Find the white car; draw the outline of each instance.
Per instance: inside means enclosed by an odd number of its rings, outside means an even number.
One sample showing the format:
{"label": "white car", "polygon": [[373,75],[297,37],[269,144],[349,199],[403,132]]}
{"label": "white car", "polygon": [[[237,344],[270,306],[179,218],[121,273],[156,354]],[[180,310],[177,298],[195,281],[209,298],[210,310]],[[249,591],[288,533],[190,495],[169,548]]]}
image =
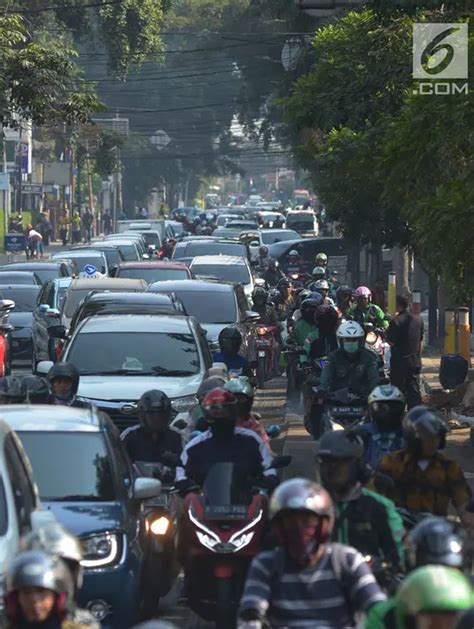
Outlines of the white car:
{"label": "white car", "polygon": [[248,261],[244,257],[221,255],[195,256],[190,264],[190,268],[196,278],[207,279],[211,278],[227,282],[237,282],[243,285],[246,296],[249,300],[255,286],[253,276]]}
{"label": "white car", "polygon": [[17,553],[19,540],[22,535],[43,525],[55,519],[52,513],[42,510],[37,487],[33,477],[32,469],[19,438],[6,422],[0,419],[0,567],[0,608],[3,603],[3,582],[4,572]]}

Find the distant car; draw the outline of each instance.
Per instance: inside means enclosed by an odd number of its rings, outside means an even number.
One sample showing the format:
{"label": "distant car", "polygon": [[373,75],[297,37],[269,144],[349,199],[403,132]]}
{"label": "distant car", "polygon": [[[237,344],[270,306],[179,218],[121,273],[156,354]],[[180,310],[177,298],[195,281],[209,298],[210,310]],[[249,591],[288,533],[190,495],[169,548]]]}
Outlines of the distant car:
{"label": "distant car", "polygon": [[[97,293],[89,293],[81,303],[77,309],[70,324],[67,336],[71,337],[74,331],[81,321],[88,317],[115,314],[170,314],[185,315],[187,314],[180,300],[174,295],[170,295],[136,292],[101,292]],[[63,334],[66,335],[66,328]]]}
{"label": "distant car", "polygon": [[255,327],[256,316],[250,311],[243,287],[239,284],[227,283],[216,281],[195,280],[189,281],[160,281],[149,286],[146,292],[161,293],[175,296],[183,305],[188,315],[193,316],[197,319],[206,332],[206,337],[212,351],[219,351],[218,337],[220,332],[224,327],[231,326],[238,328],[242,335],[243,341],[241,352],[250,360],[254,353]]}
{"label": "distant car", "polygon": [[85,249],[92,250],[91,249],[99,251],[105,256],[108,265],[109,275],[117,268],[120,263],[124,261],[124,258],[122,253],[116,244],[104,241],[99,241],[84,245],[71,247],[71,251],[87,250]]}
{"label": "distant car", "polygon": [[170,220],[166,221],[165,229],[166,237],[169,239],[175,239],[177,240],[183,237],[185,230],[183,223],[178,221]]}
{"label": "distant car", "polygon": [[260,225],[267,225],[269,229],[273,227],[276,221],[279,226],[278,228],[285,228],[285,217],[282,213],[278,212],[270,211],[262,211],[258,210],[257,217]]}
{"label": "distant car", "polygon": [[172,260],[181,260],[182,262],[189,263],[197,256],[208,255],[226,255],[248,257],[249,253],[247,246],[240,242],[214,238],[207,240],[204,238],[178,242],[173,252]]}
{"label": "distant car", "polygon": [[169,280],[191,279],[193,276],[188,266],[182,262],[178,261],[154,261],[134,262],[124,262],[118,268],[115,277],[121,278],[144,279],[148,284],[162,280]]}
{"label": "distant car", "polygon": [[41,281],[39,277],[35,272],[31,271],[16,271],[4,270],[0,269],[0,285],[9,284],[13,284],[32,285],[41,286]]}
{"label": "distant car", "polygon": [[33,313],[32,336],[33,349],[32,350],[32,368],[33,374],[36,370],[37,363],[42,360],[56,360],[57,354],[59,347],[54,337],[50,336],[49,329],[59,323],[61,304],[67,290],[73,280],[69,276],[48,281],[43,286],[39,294],[36,306]]}
{"label": "distant car", "polygon": [[224,239],[233,239],[238,240],[242,232],[246,230],[251,229],[253,224],[242,229],[241,227],[236,228],[232,228],[228,226],[220,228],[216,228],[213,233],[213,237],[218,237]]}
{"label": "distant car", "polygon": [[145,239],[141,233],[137,232],[132,232],[128,231],[130,232],[124,233],[124,232],[106,235],[103,241],[108,242],[115,242],[119,241],[134,242],[137,248],[140,260],[145,256],[148,256],[149,252],[147,244]]}
{"label": "distant car", "polygon": [[142,259],[142,254],[135,240],[131,239],[124,238],[118,237],[119,238],[105,240],[105,242],[115,245],[120,251],[125,262],[126,261],[137,261]]}
{"label": "distant car", "polygon": [[301,239],[301,236],[295,231],[286,229],[268,228],[243,232],[240,237],[241,241],[248,245],[252,259],[255,259],[258,255],[259,249],[261,245],[269,246],[274,243],[289,240]]}
{"label": "distant car", "polygon": [[144,239],[149,250],[159,250],[162,244],[161,236],[159,231],[150,229],[141,228],[134,228],[132,223],[130,231],[121,232],[125,235],[127,235],[139,233]]}
{"label": "distant car", "polygon": [[242,231],[247,229],[251,229],[258,228],[258,223],[254,220],[247,220],[237,219],[229,222],[225,227],[225,229],[233,229]]}
{"label": "distant car", "polygon": [[57,278],[71,276],[70,267],[65,262],[55,261],[47,261],[39,260],[37,261],[30,261],[10,263],[0,267],[0,271],[27,271],[34,272],[38,277],[41,283],[44,284],[48,281]]}
{"label": "distant car", "polygon": [[[200,385],[212,363],[212,358],[203,330],[194,317],[148,314],[131,316],[115,314],[103,316],[86,318],[77,326],[69,343],[61,356],[61,360],[70,361],[76,366],[80,374],[79,395],[89,398],[102,410],[108,413],[118,427],[122,429],[138,422],[136,403],[143,393],[150,389],[160,389],[170,397],[175,413],[183,413],[183,419],[196,403],[195,396]],[[49,370],[51,363],[45,362],[38,365],[38,372],[43,373]]]}
{"label": "distant car", "polygon": [[78,269],[79,278],[85,271],[86,266],[94,266],[98,272],[104,275],[109,275],[109,270],[107,260],[105,256],[102,252],[90,248],[84,249],[80,249],[64,250],[53,254],[51,257],[52,260],[58,260],[63,258],[67,258],[75,261]]}
{"label": "distant car", "polygon": [[[93,408],[85,410],[61,406],[42,406],[11,405],[0,407],[1,413],[14,428],[30,459],[41,498],[60,523],[80,538],[83,549],[83,585],[79,593],[79,604],[92,610],[98,620],[109,626],[124,629],[137,623],[140,606],[143,600],[157,595],[148,586],[149,580],[144,561],[149,545],[146,535],[142,501],[159,495],[161,484],[153,479],[137,478],[115,427],[107,416]],[[32,488],[21,475],[17,464],[17,499],[26,513],[35,497]]]}
{"label": "distant car", "polygon": [[216,222],[217,227],[226,227],[229,222],[232,221],[240,219],[240,217],[238,214],[234,214],[220,213],[217,218],[217,224]]}
{"label": "distant car", "polygon": [[222,281],[231,282],[237,282],[242,284],[247,298],[251,298],[250,297],[254,288],[254,281],[250,267],[246,258],[236,256],[220,255],[205,255],[195,257],[190,264],[190,268],[195,277],[203,279],[206,278],[214,278]]}
{"label": "distant car", "polygon": [[17,553],[20,537],[44,524],[54,518],[48,512],[42,511],[37,487],[33,475],[33,471],[27,456],[19,438],[8,424],[0,419],[0,555],[2,559],[0,567],[0,591],[3,595],[4,572]]}
{"label": "distant car", "polygon": [[287,227],[297,231],[300,236],[309,236],[311,237],[318,236],[319,232],[319,223],[316,214],[310,210],[296,210],[287,212],[286,221]]}
{"label": "distant car", "polygon": [[90,292],[95,291],[121,292],[126,291],[140,292],[146,290],[147,284],[145,281],[137,279],[121,279],[115,278],[85,279],[77,279],[72,282],[65,293],[61,308],[60,321],[58,322],[68,328],[72,318],[79,304]]}
{"label": "distant car", "polygon": [[12,341],[11,348],[12,360],[31,360],[33,347],[32,338],[33,315],[39,293],[42,287],[39,285],[0,285],[0,299],[7,299],[15,301],[15,309],[10,312],[9,317],[9,323],[14,326],[11,336]]}

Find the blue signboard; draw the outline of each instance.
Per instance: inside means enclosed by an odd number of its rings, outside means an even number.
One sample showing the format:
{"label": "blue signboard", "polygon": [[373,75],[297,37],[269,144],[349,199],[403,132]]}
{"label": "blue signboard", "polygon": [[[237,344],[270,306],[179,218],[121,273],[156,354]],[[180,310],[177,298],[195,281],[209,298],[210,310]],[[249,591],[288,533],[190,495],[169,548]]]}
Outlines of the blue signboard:
{"label": "blue signboard", "polygon": [[26,247],[26,238],[24,235],[17,233],[7,233],[4,238],[4,247],[6,253],[14,253],[21,252],[25,251]]}

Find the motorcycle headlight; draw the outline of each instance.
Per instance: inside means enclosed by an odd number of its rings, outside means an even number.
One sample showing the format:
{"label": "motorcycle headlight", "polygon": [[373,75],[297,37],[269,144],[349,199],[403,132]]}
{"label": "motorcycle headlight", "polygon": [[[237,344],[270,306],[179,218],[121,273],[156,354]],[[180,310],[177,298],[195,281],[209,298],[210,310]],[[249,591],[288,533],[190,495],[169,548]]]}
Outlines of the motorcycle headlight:
{"label": "motorcycle headlight", "polygon": [[189,412],[193,407],[197,405],[198,401],[195,395],[190,395],[192,396],[188,396],[177,398],[171,401],[172,406],[173,410],[177,413]]}
{"label": "motorcycle headlight", "polygon": [[83,558],[80,564],[85,568],[99,568],[112,565],[118,562],[120,558],[122,550],[123,540],[121,534],[105,532],[81,539],[83,551]]}
{"label": "motorcycle headlight", "polygon": [[170,524],[170,520],[164,516],[152,518],[146,520],[146,531],[156,536],[164,536],[167,532],[169,528]]}

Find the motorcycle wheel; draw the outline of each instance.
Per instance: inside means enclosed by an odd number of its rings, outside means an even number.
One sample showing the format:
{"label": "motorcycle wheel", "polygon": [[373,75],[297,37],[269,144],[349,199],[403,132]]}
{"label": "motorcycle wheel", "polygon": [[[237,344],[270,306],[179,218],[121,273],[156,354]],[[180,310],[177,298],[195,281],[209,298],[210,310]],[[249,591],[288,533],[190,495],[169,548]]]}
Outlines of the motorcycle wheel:
{"label": "motorcycle wheel", "polygon": [[313,437],[314,440],[319,440],[326,431],[325,427],[325,423],[323,415],[318,407],[319,413],[315,411],[314,407],[312,407],[309,413],[305,414],[304,419],[304,425],[309,434]]}
{"label": "motorcycle wheel", "polygon": [[235,603],[233,595],[234,591],[234,584],[232,578],[221,578],[217,580],[216,587],[216,616],[215,623],[216,629],[233,629],[236,625],[236,612]]}
{"label": "motorcycle wheel", "polygon": [[256,375],[257,381],[257,387],[260,389],[264,389],[265,385],[265,380],[266,370],[265,368],[266,356],[258,356],[257,359]]}

